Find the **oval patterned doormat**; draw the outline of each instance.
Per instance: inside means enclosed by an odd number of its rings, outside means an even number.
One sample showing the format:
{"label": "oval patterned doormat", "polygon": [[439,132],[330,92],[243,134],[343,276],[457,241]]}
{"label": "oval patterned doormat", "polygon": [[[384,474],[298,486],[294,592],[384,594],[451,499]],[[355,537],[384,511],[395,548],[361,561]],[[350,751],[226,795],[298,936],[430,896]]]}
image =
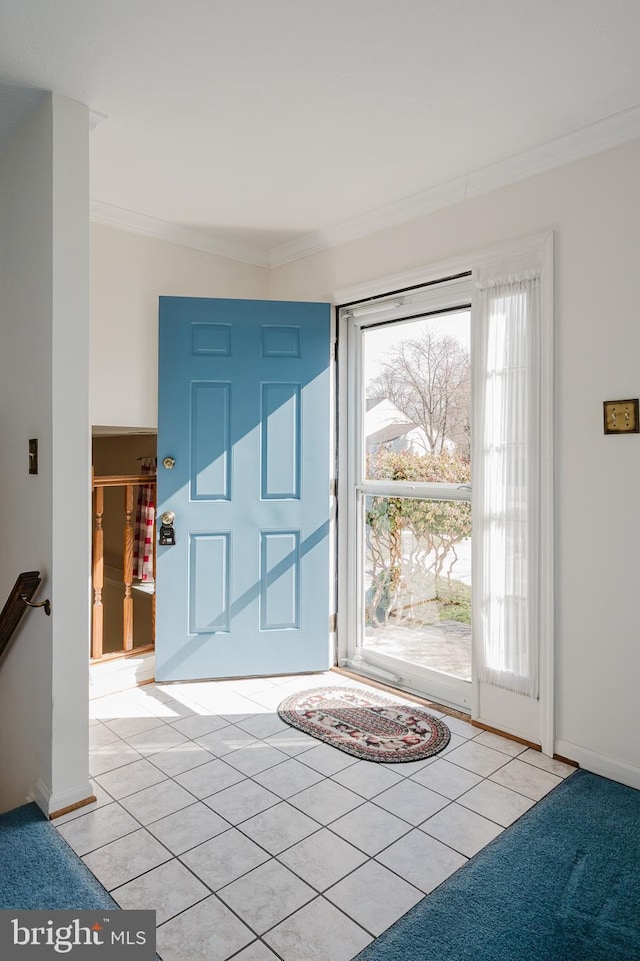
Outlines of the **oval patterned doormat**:
{"label": "oval patterned doormat", "polygon": [[415,761],[429,757],[443,750],[449,742],[451,732],[442,721],[409,703],[400,703],[376,694],[346,687],[326,687],[304,691],[287,697],[278,707],[278,713],[285,722],[347,753],[362,759],[387,763]]}

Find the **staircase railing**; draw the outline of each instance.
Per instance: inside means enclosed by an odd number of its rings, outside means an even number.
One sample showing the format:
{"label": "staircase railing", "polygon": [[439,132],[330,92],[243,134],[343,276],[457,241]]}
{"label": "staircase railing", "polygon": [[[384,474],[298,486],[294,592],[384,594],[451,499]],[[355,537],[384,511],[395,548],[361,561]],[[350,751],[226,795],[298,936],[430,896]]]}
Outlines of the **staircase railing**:
{"label": "staircase railing", "polygon": [[0,614],[0,659],[7,649],[20,622],[28,607],[42,607],[48,615],[51,611],[51,606],[48,600],[34,604],[32,600],[41,582],[40,571],[35,571],[20,573]]}
{"label": "staircase railing", "polygon": [[[94,504],[92,579],[93,591],[92,616],[92,659],[103,658],[104,614],[103,592],[104,588],[104,488],[122,488],[124,493],[123,584],[124,584],[122,646],[120,654],[134,651],[134,613],[132,589],[134,582],[133,564],[134,558],[134,488],[149,485],[155,489],[156,479],[154,475],[111,475],[93,478]],[[156,555],[155,525],[152,533],[153,549],[153,573],[155,579]],[[152,636],[155,637],[155,591],[152,597]]]}

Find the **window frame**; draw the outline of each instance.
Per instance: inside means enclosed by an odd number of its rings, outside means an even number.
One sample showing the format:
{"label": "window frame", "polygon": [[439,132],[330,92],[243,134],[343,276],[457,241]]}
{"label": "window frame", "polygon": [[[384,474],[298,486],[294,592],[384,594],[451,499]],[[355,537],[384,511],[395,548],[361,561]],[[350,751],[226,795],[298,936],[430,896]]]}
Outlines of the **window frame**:
{"label": "window frame", "polygon": [[[372,302],[395,295],[403,289],[426,284],[436,285],[438,280],[471,271],[473,283],[487,267],[503,274],[509,270],[526,269],[534,261],[541,271],[541,307],[538,367],[539,389],[539,503],[537,533],[539,574],[538,595],[538,617],[540,672],[540,694],[538,700],[527,703],[528,723],[534,733],[529,739],[540,744],[545,755],[553,756],[555,741],[554,684],[555,678],[555,651],[554,572],[555,550],[554,514],[555,491],[554,482],[554,231],[548,230],[402,273],[335,291],[332,300],[336,308],[337,352],[338,479],[337,546],[337,655],[339,664],[349,667],[347,640],[353,629],[353,585],[355,539],[353,527],[355,512],[350,500],[355,468],[353,442],[355,392],[360,385],[354,382],[353,361],[354,344],[349,336],[346,309],[364,301]],[[499,701],[493,705],[481,693],[474,677],[471,694],[471,716],[479,722],[518,735],[510,723],[509,710]],[[382,680],[389,679],[389,672],[372,670],[371,674]],[[405,687],[410,690],[410,678],[403,678]],[[436,699],[440,693],[435,686],[431,695]],[[475,298],[472,302],[472,340]],[[380,311],[376,320],[383,320],[384,314]]]}

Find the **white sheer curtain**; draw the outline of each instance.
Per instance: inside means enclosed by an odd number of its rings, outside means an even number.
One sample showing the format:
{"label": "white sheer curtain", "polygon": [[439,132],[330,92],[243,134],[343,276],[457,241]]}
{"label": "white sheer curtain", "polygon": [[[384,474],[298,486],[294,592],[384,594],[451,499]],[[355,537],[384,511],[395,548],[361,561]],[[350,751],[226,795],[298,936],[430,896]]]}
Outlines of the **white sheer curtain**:
{"label": "white sheer curtain", "polygon": [[474,530],[479,570],[474,573],[475,662],[479,681],[533,698],[538,696],[539,683],[538,628],[538,561],[537,536],[539,431],[537,362],[540,319],[540,277],[537,271],[479,283],[477,294],[477,351],[475,412],[477,434],[473,467],[474,485]]}

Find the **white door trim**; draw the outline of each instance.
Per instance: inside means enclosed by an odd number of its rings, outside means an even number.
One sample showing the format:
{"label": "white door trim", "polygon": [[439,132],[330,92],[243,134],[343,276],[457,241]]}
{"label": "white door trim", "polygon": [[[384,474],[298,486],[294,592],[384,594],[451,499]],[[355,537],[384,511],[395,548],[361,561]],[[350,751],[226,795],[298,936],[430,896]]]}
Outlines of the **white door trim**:
{"label": "white door trim", "polygon": [[[476,271],[487,264],[515,261],[536,253],[541,261],[540,447],[539,564],[539,627],[540,695],[537,703],[536,720],[540,743],[544,754],[553,755],[555,746],[555,720],[554,697],[555,675],[555,602],[554,587],[555,535],[554,531],[555,487],[553,415],[554,407],[554,233],[549,230],[434,264],[335,291],[331,300],[337,306],[338,344],[338,498],[342,508],[338,513],[338,663],[344,663],[347,658],[347,638],[354,629],[359,595],[349,572],[354,570],[357,545],[354,510],[348,510],[352,479],[355,475],[357,451],[348,442],[353,435],[355,403],[359,386],[351,369],[354,345],[349,343],[347,318],[340,306],[454,275],[467,270]],[[477,681],[472,686],[472,716],[477,716]]]}

